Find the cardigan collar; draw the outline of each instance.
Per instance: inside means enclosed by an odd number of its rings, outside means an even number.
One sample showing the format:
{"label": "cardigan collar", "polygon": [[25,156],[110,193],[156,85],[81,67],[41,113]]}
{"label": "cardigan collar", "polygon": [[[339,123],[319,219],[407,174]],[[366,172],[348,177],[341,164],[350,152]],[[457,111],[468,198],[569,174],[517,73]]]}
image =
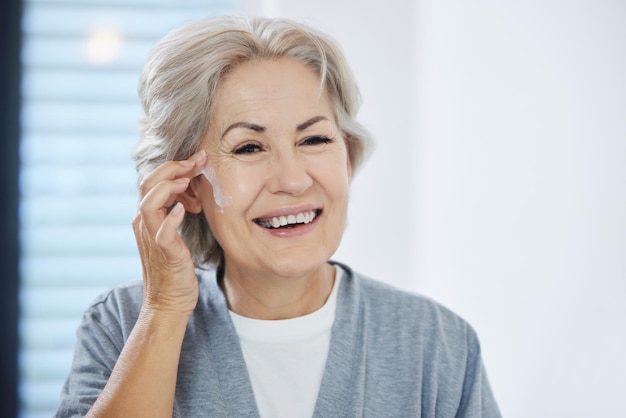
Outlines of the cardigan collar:
{"label": "cardigan collar", "polygon": [[[332,328],[329,352],[313,417],[342,416],[350,416],[357,406],[363,403],[363,385],[358,381],[365,378],[362,372],[365,359],[363,343],[363,317],[359,302],[359,295],[356,276],[350,268],[340,263],[330,262],[342,267],[346,273],[341,282],[338,291],[335,321]],[[216,374],[221,390],[221,399],[229,416],[248,417],[259,417],[252,387],[238,337],[228,311],[227,301],[217,282],[215,270],[199,272],[199,276],[203,276],[199,306],[207,333],[211,359],[216,366]],[[355,388],[361,388],[358,394],[354,392]],[[342,410],[337,409],[338,404],[342,406]]]}

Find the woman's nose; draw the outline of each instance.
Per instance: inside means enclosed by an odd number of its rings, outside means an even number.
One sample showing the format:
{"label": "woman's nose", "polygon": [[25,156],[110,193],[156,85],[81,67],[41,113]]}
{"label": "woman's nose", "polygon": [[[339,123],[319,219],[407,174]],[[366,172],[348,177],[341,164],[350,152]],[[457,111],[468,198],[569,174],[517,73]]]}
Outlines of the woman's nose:
{"label": "woman's nose", "polygon": [[271,176],[268,183],[269,190],[273,193],[283,193],[297,196],[302,194],[312,186],[313,182],[312,178],[308,173],[307,168],[301,158],[300,159],[294,151],[289,153],[284,153],[271,160],[270,167]]}

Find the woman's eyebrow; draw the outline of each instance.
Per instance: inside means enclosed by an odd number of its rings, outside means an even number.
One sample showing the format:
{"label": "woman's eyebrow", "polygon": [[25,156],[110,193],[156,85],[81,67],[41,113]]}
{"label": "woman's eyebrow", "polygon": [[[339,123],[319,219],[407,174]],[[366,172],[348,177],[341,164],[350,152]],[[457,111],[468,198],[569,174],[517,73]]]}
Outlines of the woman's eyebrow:
{"label": "woman's eyebrow", "polygon": [[323,120],[328,120],[328,118],[324,116],[316,116],[296,126],[296,132],[300,132],[306,129],[316,123]]}
{"label": "woman's eyebrow", "polygon": [[262,133],[266,131],[266,128],[262,126],[253,123],[245,122],[238,122],[229,126],[223,133],[221,137],[223,139],[229,131],[234,130],[232,129],[241,128],[248,129],[254,131],[258,133]]}
{"label": "woman's eyebrow", "polygon": [[[258,133],[264,133],[267,129],[263,126],[248,122],[238,122],[229,126],[223,133],[221,137],[223,139],[227,133],[234,129],[241,128],[250,130],[254,131]],[[296,132],[300,132],[317,123],[324,120],[328,120],[328,118],[320,115],[321,116],[316,116],[296,126]]]}

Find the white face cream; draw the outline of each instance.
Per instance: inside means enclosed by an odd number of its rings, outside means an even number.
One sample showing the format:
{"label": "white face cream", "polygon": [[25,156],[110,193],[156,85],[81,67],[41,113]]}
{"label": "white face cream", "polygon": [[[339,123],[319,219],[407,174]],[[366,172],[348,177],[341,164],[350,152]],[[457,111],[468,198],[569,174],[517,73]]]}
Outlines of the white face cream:
{"label": "white face cream", "polygon": [[230,206],[232,203],[232,196],[226,196],[223,192],[218,183],[215,173],[214,169],[207,165],[201,173],[202,173],[212,186],[213,192],[213,196],[216,204],[220,209],[221,214],[224,212],[224,208]]}

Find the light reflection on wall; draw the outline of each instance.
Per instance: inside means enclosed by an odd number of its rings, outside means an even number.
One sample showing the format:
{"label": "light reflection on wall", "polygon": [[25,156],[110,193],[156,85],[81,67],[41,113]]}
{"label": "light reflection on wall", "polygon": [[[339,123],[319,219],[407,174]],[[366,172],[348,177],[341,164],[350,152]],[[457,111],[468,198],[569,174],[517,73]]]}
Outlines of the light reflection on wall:
{"label": "light reflection on wall", "polygon": [[106,25],[97,25],[86,36],[83,47],[83,52],[87,61],[95,65],[101,65],[115,61],[119,56],[124,46],[125,41],[122,32],[114,26]]}

